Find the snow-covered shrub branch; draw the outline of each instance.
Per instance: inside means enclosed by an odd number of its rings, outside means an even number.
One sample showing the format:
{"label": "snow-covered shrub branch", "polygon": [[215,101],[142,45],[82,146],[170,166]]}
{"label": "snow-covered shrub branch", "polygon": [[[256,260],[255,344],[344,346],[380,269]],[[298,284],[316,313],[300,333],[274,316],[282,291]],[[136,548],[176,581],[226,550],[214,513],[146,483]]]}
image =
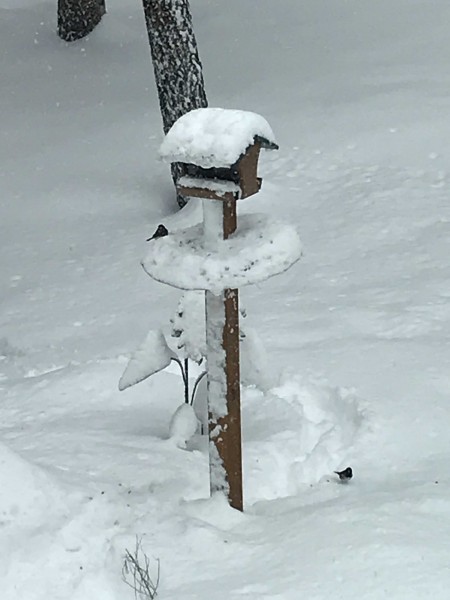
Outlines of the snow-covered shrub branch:
{"label": "snow-covered shrub branch", "polygon": [[205,321],[204,292],[190,291],[181,296],[175,315],[170,320],[171,326],[169,331],[165,333],[161,330],[151,330],[142,344],[133,354],[119,382],[119,390],[124,390],[146,379],[152,375],[164,369],[173,361],[179,366],[184,387],[184,403],[193,405],[197,388],[199,383],[206,373],[206,369],[196,378],[191,391],[190,387],[189,366],[189,360],[200,365],[205,359],[206,352],[205,339]]}
{"label": "snow-covered shrub branch", "polygon": [[[142,344],[132,355],[119,383],[119,389],[124,390],[144,380],[167,367],[171,362],[175,362],[179,367],[184,389],[184,404],[192,406],[205,430],[208,418],[206,405],[202,406],[202,398],[196,399],[197,395],[204,396],[201,383],[207,373],[206,360],[205,300],[204,292],[194,290],[183,293],[173,316],[170,320],[170,326],[164,329],[150,331]],[[241,324],[240,329],[241,353],[241,381],[243,385],[255,386],[262,390],[269,389],[273,384],[267,359],[263,346],[256,331]],[[191,362],[204,367],[194,380],[191,376]],[[240,307],[241,316],[245,318],[245,310]]]}

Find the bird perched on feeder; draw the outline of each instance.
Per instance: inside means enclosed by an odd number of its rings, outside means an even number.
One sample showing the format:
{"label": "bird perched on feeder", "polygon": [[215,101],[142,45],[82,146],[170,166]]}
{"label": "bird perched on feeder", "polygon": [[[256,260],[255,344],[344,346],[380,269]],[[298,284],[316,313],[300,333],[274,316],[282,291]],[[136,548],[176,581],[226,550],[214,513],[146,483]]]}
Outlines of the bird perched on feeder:
{"label": "bird perched on feeder", "polygon": [[162,224],[160,224],[152,236],[146,240],[147,242],[152,240],[155,239],[167,236],[169,232],[168,231],[166,227]]}
{"label": "bird perched on feeder", "polygon": [[348,482],[353,476],[353,472],[351,467],[347,467],[347,468],[341,471],[334,471],[334,473],[338,475],[340,480],[343,482]]}

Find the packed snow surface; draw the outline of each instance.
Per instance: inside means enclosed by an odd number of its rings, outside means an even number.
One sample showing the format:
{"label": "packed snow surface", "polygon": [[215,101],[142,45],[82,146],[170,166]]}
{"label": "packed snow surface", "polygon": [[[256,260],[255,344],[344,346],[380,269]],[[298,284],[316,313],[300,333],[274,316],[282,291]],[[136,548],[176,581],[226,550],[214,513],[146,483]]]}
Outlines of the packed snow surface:
{"label": "packed snow surface", "polygon": [[268,146],[276,145],[275,138],[271,128],[265,119],[261,115],[247,111],[218,108],[200,108],[191,111],[179,118],[166,135],[160,149],[161,158],[168,161],[190,163],[204,168],[217,167],[231,167],[255,140],[257,136],[266,141]]}
{"label": "packed snow surface", "polygon": [[34,466],[10,450],[5,445],[0,444],[0,479],[2,483],[2,491],[0,495],[0,524],[4,527],[8,525],[15,526],[19,524],[32,523],[40,519],[49,511],[58,512],[64,505],[64,492],[55,480],[38,467]]}
{"label": "packed snow surface", "polygon": [[145,271],[156,280],[186,290],[207,290],[218,293],[227,288],[235,288],[261,282],[288,269],[300,259],[302,250],[298,234],[294,226],[277,222],[266,216],[259,215],[244,215],[239,218],[236,232],[226,239],[218,242],[218,250],[214,252],[206,249],[204,244],[203,225],[198,225],[152,241],[143,264]]}
{"label": "packed snow surface", "polygon": [[[140,265],[150,234],[163,222],[174,236],[202,220],[199,201],[178,212],[168,165],[156,159],[163,135],[141,2],[130,0],[107,1],[108,13],[89,38],[69,45],[57,40],[55,0],[0,0],[0,556],[0,600],[134,600],[134,593],[122,581],[123,556],[141,538],[152,576],[161,565],[158,600],[449,600],[450,506],[450,252],[449,39],[450,5],[448,0],[313,0],[257,0],[195,0],[191,4],[210,103],[263,113],[277,133],[280,152],[263,153],[258,166],[265,183],[260,193],[240,205],[240,211],[261,212],[298,228],[304,247],[303,260],[283,274],[240,291],[247,310],[246,326],[257,330],[267,358],[252,338],[242,341],[257,362],[243,361],[242,405],[245,513],[235,513],[219,494],[210,499],[206,436],[196,434],[181,449],[170,438],[170,422],[184,396],[177,364],[120,393],[116,382],[148,331],[168,325],[181,293],[146,276]],[[193,411],[205,423],[205,378]],[[332,471],[352,466],[354,478],[343,486]]]}

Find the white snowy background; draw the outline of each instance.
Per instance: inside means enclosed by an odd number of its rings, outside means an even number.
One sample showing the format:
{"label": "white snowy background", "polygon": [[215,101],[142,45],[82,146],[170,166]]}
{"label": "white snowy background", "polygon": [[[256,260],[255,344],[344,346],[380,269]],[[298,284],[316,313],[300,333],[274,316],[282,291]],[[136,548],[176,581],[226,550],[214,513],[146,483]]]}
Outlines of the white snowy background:
{"label": "white snowy background", "polygon": [[[160,599],[374,600],[449,599],[450,582],[450,261],[449,159],[450,83],[448,29],[450,6],[443,0],[263,0],[191,0],[210,105],[262,113],[272,127],[281,150],[261,156],[262,192],[242,202],[242,213],[262,212],[298,227],[305,256],[285,274],[242,290],[249,325],[258,331],[268,354],[272,385],[243,388],[246,513],[231,511],[221,497],[208,498],[208,464],[204,439],[197,435],[182,450],[169,439],[170,419],[184,398],[179,372],[172,367],[121,393],[117,384],[130,356],[150,330],[167,323],[179,299],[179,291],[151,280],[139,266],[148,249],[145,241],[161,221],[173,232],[198,222],[198,204],[177,213],[168,167],[156,159],[163,136],[141,5],[138,0],[111,0],[104,20],[89,38],[68,46],[55,36],[56,1],[0,0],[0,600],[131,600],[135,595],[120,579],[123,556],[139,536],[153,566],[161,561]],[[333,470],[351,465],[356,475],[348,485],[339,484]]]}

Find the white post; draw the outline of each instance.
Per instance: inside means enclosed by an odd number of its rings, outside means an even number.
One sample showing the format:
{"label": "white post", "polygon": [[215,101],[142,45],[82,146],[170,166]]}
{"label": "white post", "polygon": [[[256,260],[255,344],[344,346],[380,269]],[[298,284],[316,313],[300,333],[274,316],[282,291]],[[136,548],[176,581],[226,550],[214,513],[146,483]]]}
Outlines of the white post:
{"label": "white post", "polygon": [[[207,357],[208,371],[207,375],[208,397],[208,406],[210,429],[209,433],[210,439],[209,445],[210,463],[210,482],[211,492],[222,491],[228,494],[228,486],[224,466],[214,442],[221,433],[219,424],[214,427],[216,422],[227,414],[226,392],[225,352],[223,346],[223,331],[225,323],[224,292],[216,295],[209,291],[205,291],[206,332]],[[206,199],[203,203],[204,229],[204,242],[205,250],[216,251],[220,241],[224,240],[223,221],[223,209],[222,202]]]}

